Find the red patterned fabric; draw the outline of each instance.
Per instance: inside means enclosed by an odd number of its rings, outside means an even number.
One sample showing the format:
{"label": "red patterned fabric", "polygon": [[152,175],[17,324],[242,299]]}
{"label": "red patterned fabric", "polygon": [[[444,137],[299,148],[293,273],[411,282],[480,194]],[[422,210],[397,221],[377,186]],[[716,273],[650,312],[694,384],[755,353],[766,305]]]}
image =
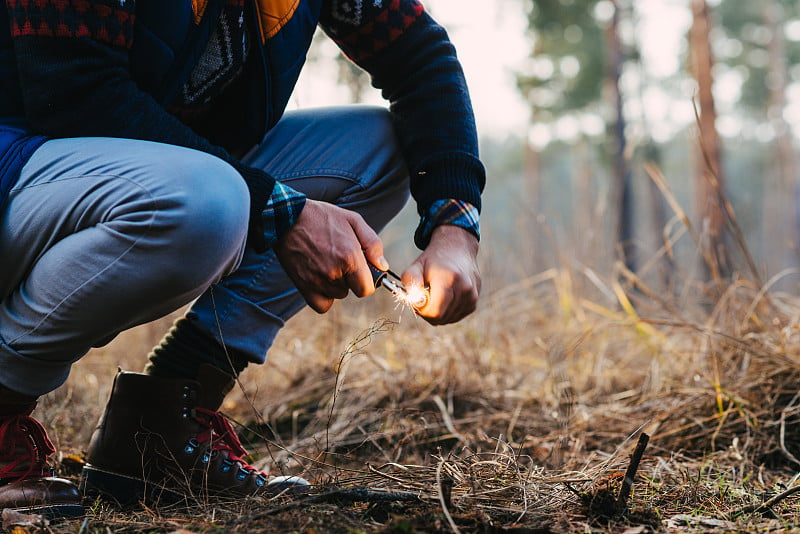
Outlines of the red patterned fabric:
{"label": "red patterned fabric", "polygon": [[360,0],[350,0],[349,10],[340,6],[349,2],[340,2],[338,9],[334,6],[328,19],[327,29],[351,59],[357,62],[377,54],[393,42],[423,14],[425,8],[416,0],[389,0],[382,2],[364,2]]}
{"label": "red patterned fabric", "polygon": [[8,0],[7,4],[11,17],[11,29],[13,37],[26,36],[67,37],[86,37],[118,47],[130,49],[133,41],[133,27],[135,19],[135,2],[122,0],[97,0],[91,2],[87,0]]}

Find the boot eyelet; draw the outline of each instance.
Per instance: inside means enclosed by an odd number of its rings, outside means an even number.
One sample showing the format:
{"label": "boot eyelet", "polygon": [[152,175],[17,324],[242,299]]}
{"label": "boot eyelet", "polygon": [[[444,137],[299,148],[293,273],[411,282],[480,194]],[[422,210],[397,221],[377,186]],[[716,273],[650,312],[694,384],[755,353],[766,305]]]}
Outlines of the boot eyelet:
{"label": "boot eyelet", "polygon": [[201,461],[203,463],[208,463],[210,460],[210,455],[207,453],[206,453],[202,456]]}
{"label": "boot eyelet", "polygon": [[182,411],[181,416],[182,418],[187,419],[191,417],[192,417],[192,409],[187,407],[184,407]]}
{"label": "boot eyelet", "polygon": [[191,398],[192,394],[192,392],[189,386],[184,386],[183,391],[182,389],[181,397],[182,399],[187,400]]}
{"label": "boot eyelet", "polygon": [[188,442],[186,446],[184,448],[184,452],[187,454],[191,454],[199,447],[199,443],[197,442],[195,438],[191,438]]}
{"label": "boot eyelet", "polygon": [[233,462],[232,461],[227,459],[223,459],[219,469],[223,472],[228,472],[230,471],[232,466],[233,466]]}
{"label": "boot eyelet", "polygon": [[260,487],[264,486],[266,482],[266,476],[262,474],[258,474],[255,481],[256,485]]}
{"label": "boot eyelet", "polygon": [[242,481],[246,479],[249,473],[245,470],[240,468],[237,473],[236,476],[237,480],[238,480]]}

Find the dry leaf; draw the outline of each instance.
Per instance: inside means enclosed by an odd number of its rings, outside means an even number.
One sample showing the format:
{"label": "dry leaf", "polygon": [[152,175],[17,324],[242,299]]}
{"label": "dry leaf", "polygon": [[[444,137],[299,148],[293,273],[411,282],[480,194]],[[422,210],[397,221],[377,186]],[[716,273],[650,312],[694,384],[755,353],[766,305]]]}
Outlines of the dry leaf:
{"label": "dry leaf", "polygon": [[26,527],[32,527],[38,530],[49,525],[49,521],[40,515],[34,514],[25,514],[8,508],[2,510],[2,516],[3,528],[9,530],[15,534],[29,532]]}

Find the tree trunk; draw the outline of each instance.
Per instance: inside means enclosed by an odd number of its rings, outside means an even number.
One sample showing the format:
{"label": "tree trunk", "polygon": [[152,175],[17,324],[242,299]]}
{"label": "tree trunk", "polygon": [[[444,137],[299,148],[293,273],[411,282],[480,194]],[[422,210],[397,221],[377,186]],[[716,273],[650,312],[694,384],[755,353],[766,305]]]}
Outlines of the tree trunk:
{"label": "tree trunk", "polygon": [[607,31],[608,53],[606,85],[610,101],[616,115],[613,124],[613,172],[612,203],[610,207],[617,215],[617,222],[614,236],[622,260],[630,271],[635,272],[636,266],[633,226],[633,202],[629,167],[625,157],[626,145],[625,120],[623,112],[623,101],[619,83],[624,59],[618,31],[621,10],[618,0],[613,0],[614,12]]}
{"label": "tree trunk", "polygon": [[703,266],[707,277],[714,281],[729,277],[731,273],[729,254],[726,245],[726,225],[722,206],[725,183],[721,161],[721,145],[716,127],[716,115],[714,99],[712,92],[713,81],[712,76],[713,59],[710,42],[711,21],[706,0],[691,0],[693,19],[689,35],[692,73],[697,83],[699,106],[698,116],[699,140],[697,159],[696,193],[697,209],[705,242],[701,245],[705,261]]}

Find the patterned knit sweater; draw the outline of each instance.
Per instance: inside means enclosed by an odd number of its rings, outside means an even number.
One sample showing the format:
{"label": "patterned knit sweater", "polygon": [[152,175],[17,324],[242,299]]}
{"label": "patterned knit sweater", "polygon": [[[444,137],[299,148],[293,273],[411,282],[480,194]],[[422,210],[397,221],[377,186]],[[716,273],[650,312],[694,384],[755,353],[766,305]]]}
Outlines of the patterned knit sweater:
{"label": "patterned knit sweater", "polygon": [[[265,238],[258,246],[270,247],[293,223],[302,208],[302,195],[279,185],[262,171],[244,166],[230,151],[244,151],[248,146],[224,146],[193,124],[207,106],[224,96],[229,85],[246,74],[244,66],[259,38],[246,30],[259,27],[245,22],[251,0],[228,0],[204,49],[202,59],[182,85],[180,93],[167,105],[141,89],[129,65],[129,54],[133,49],[138,5],[159,6],[159,0],[5,0],[24,111],[0,108],[0,116],[24,115],[31,132],[51,137],[107,136],[143,139],[196,148],[221,157],[238,169],[251,190],[253,224]],[[450,199],[476,211],[480,209],[480,196],[484,183],[484,170],[478,158],[475,125],[463,72],[445,32],[424,11],[418,0],[322,0],[318,23],[351,59],[371,74],[373,84],[381,90],[397,120],[398,135],[412,175],[412,191],[423,219],[420,228],[433,226],[429,220],[444,212],[441,200]],[[424,247],[430,230],[419,230],[416,243]],[[216,139],[226,138],[226,132],[215,132]],[[271,115],[279,117],[283,110],[277,108]],[[192,0],[195,6],[212,1]],[[296,0],[299,4],[320,0]],[[13,80],[0,80],[6,86]],[[16,99],[7,98],[10,107]]]}

